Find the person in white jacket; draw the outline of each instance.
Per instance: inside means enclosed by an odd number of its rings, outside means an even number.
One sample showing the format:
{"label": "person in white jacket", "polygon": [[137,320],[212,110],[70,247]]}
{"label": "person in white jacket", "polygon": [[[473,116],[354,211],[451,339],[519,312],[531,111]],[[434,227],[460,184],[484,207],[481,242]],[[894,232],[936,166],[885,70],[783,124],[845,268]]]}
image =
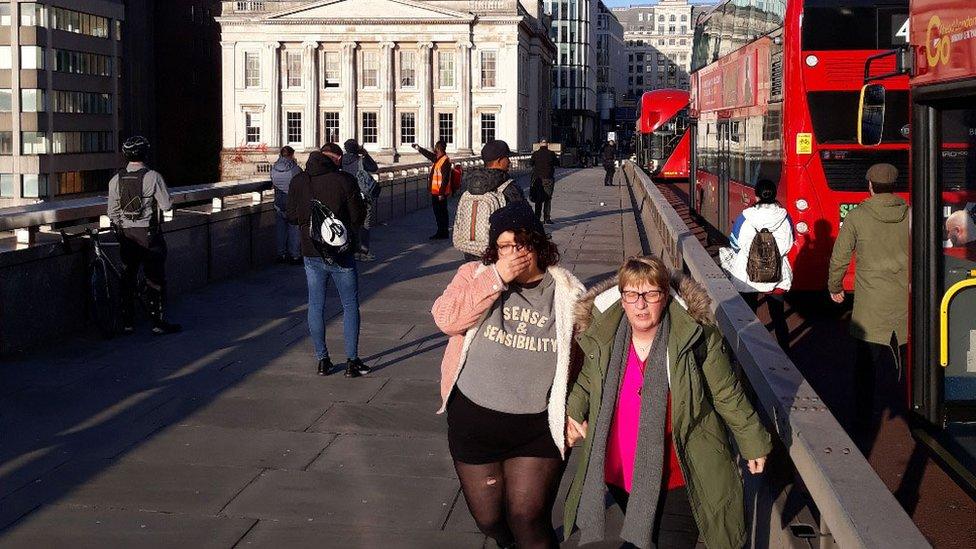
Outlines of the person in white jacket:
{"label": "person in white jacket", "polygon": [[[758,306],[759,294],[768,294],[766,301],[773,321],[777,339],[785,349],[788,345],[788,329],[785,322],[783,295],[792,288],[792,271],[787,256],[794,244],[793,224],[786,210],[776,200],[777,189],[776,184],[768,180],[760,180],[755,187],[757,203],[743,211],[735,221],[729,238],[731,247],[720,249],[719,255],[721,265],[728,275],[735,288],[755,311]],[[781,279],[776,282],[753,282],[747,272],[749,254],[753,241],[762,229],[767,229],[773,234],[778,250],[781,255]]]}

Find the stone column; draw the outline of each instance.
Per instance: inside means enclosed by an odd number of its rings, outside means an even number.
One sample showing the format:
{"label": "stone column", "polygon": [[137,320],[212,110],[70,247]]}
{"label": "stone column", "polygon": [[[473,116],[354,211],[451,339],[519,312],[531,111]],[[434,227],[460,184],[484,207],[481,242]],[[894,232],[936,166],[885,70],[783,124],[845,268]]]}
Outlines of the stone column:
{"label": "stone column", "polygon": [[419,68],[418,89],[420,93],[420,107],[417,121],[418,143],[427,148],[432,147],[434,139],[433,124],[433,62],[432,57],[433,43],[429,42],[419,43]]}
{"label": "stone column", "polygon": [[457,152],[461,155],[468,155],[472,153],[471,137],[472,133],[472,73],[471,52],[472,46],[470,42],[465,41],[458,43],[460,75],[459,85],[460,107],[455,127]]}
{"label": "stone column", "polygon": [[306,112],[303,123],[303,136],[306,149],[318,149],[318,143],[319,111],[318,107],[319,99],[319,76],[317,59],[319,54],[319,42],[303,42],[305,57],[304,63],[307,76],[305,80],[307,85],[306,96]]}
{"label": "stone column", "polygon": [[281,77],[280,54],[281,42],[271,42],[266,45],[270,62],[268,84],[268,95],[267,110],[269,114],[269,138],[266,143],[273,149],[280,147],[283,141],[282,137],[281,114]]}
{"label": "stone column", "polygon": [[342,84],[344,103],[340,125],[340,138],[337,142],[341,143],[346,139],[356,139],[358,134],[357,113],[357,91],[358,87],[356,69],[356,49],[358,44],[354,42],[344,42],[342,46]]}
{"label": "stone column", "polygon": [[395,115],[395,75],[394,66],[395,44],[391,42],[385,42],[381,44],[380,77],[380,83],[382,95],[382,106],[379,117],[379,137],[380,154],[394,154],[395,141],[394,137],[396,128]]}
{"label": "stone column", "polygon": [[[223,149],[228,150],[237,146],[237,105],[236,101],[237,73],[237,66],[235,56],[235,42],[221,42],[222,62],[222,117],[223,139]],[[19,140],[14,140],[15,147]],[[18,74],[18,70],[13,73]],[[14,117],[15,120],[20,117]]]}

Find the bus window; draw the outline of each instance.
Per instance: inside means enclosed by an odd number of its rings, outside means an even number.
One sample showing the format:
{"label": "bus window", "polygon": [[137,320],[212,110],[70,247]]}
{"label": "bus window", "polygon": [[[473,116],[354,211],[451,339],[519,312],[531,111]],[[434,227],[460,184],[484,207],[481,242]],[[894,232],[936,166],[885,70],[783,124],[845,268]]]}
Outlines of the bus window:
{"label": "bus window", "polygon": [[[888,50],[908,43],[908,35],[906,23],[908,19],[908,1],[884,1],[880,7],[872,0],[805,0],[802,42],[803,50]],[[865,29],[877,29],[877,32],[865,32]],[[825,33],[823,29],[832,29]]]}

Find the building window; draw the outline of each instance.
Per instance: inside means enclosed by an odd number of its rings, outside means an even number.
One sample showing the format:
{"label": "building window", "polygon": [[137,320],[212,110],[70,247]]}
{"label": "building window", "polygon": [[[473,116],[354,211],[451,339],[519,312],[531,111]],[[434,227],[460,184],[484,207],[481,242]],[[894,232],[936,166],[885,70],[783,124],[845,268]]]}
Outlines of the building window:
{"label": "building window", "polygon": [[290,144],[301,144],[303,140],[302,131],[302,112],[286,112],[286,118],[287,142]]}
{"label": "building window", "polygon": [[455,85],[455,56],[453,52],[438,52],[439,82],[439,88],[453,88]]}
{"label": "building window", "polygon": [[340,52],[324,52],[323,62],[324,68],[323,88],[339,87],[340,83],[341,73],[340,56]]}
{"label": "building window", "polygon": [[378,56],[377,52],[370,52],[368,51],[363,53],[362,64],[362,88],[374,88],[378,86],[378,76],[379,72],[378,65]]}
{"label": "building window", "polygon": [[107,182],[111,179],[116,170],[88,170],[84,171],[62,172],[55,175],[55,183],[58,195],[64,195],[88,192],[103,191],[107,189]]}
{"label": "building window", "polygon": [[0,69],[12,69],[12,54],[10,46],[0,46]]}
{"label": "building window", "polygon": [[681,26],[681,31],[679,31],[683,34],[687,34],[688,30],[688,27],[686,26]]}
{"label": "building window", "polygon": [[54,132],[51,150],[52,154],[70,154],[111,152],[114,150],[113,132],[91,131],[73,131],[71,132]]}
{"label": "building window", "polygon": [[46,112],[45,90],[39,89],[21,89],[21,112]]}
{"label": "building window", "polygon": [[44,56],[44,52],[43,48],[35,46],[21,46],[20,50],[21,56],[21,61],[20,68],[26,70],[45,70]]}
{"label": "building window", "polygon": [[20,3],[20,25],[23,27],[35,27],[37,26],[44,27],[46,19],[45,15],[46,11],[45,6],[41,4],[32,2]]}
{"label": "building window", "polygon": [[0,198],[15,198],[15,190],[14,175],[10,174],[0,174]]}
{"label": "building window", "polygon": [[325,112],[323,115],[323,127],[325,134],[325,138],[326,142],[331,143],[337,142],[339,138],[339,112]]}
{"label": "building window", "polygon": [[112,72],[112,58],[109,56],[91,53],[66,50],[55,50],[55,57],[56,63],[55,70],[59,72],[101,76],[111,76]]}
{"label": "building window", "polygon": [[261,139],[260,117],[259,113],[245,112],[245,136],[247,144],[253,144],[260,143]]}
{"label": "building window", "polygon": [[400,88],[412,88],[416,87],[416,72],[415,63],[416,57],[415,52],[409,51],[400,51]]}
{"label": "building window", "polygon": [[679,44],[683,46],[687,45],[687,40],[685,39],[680,39]]}
{"label": "building window", "polygon": [[658,16],[658,21],[663,22],[665,21],[665,17],[663,14]]}
{"label": "building window", "polygon": [[495,51],[481,51],[481,87],[486,88],[494,88],[496,85],[496,76],[497,54]]}
{"label": "building window", "polygon": [[439,131],[438,138],[446,143],[454,143],[454,117],[453,113],[438,113],[438,127]]}
{"label": "building window", "polygon": [[362,140],[365,145],[367,143],[374,144],[378,142],[378,116],[376,112],[362,112]]}
{"label": "building window", "polygon": [[686,22],[688,17],[686,14],[682,14],[684,15],[681,15],[681,19],[679,19],[683,22]]}
{"label": "building window", "polygon": [[0,112],[12,112],[12,89],[0,89]]}
{"label": "building window", "polygon": [[669,39],[669,45],[675,45],[676,41],[674,38],[670,38],[672,39]]}
{"label": "building window", "polygon": [[51,28],[54,29],[101,38],[109,38],[110,20],[107,18],[58,7],[50,7],[51,21]]}
{"label": "building window", "polygon": [[11,24],[11,8],[9,3],[2,3],[0,6],[0,26],[4,26],[9,27]]}
{"label": "building window", "polygon": [[245,52],[245,87],[252,88],[260,87],[260,73],[261,65],[259,53],[255,52]]}
{"label": "building window", "polygon": [[0,155],[4,155],[8,156],[13,154],[13,131],[0,131]]}
{"label": "building window", "polygon": [[408,113],[401,113],[400,120],[400,145],[406,145],[411,144],[416,142],[416,117],[415,113]]}
{"label": "building window", "polygon": [[110,94],[65,91],[57,90],[54,97],[54,112],[63,113],[90,114],[112,114],[112,98]]}
{"label": "building window", "polygon": [[38,132],[32,131],[30,132],[22,132],[22,154],[27,155],[39,155],[47,153],[47,138],[45,132]]}
{"label": "building window", "polygon": [[22,196],[25,198],[43,198],[48,196],[48,178],[46,174],[24,174],[22,177]]}
{"label": "building window", "polygon": [[481,113],[481,143],[485,144],[495,140],[496,138],[496,113]]}
{"label": "building window", "polygon": [[297,88],[302,86],[302,60],[300,52],[287,52],[286,59],[287,83],[287,87],[292,88]]}

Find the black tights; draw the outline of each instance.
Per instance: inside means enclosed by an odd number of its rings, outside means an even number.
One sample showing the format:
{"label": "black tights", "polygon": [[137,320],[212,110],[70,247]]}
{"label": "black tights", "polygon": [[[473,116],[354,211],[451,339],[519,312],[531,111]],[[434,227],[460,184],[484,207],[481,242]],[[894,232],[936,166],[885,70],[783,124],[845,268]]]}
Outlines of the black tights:
{"label": "black tights", "polygon": [[455,461],[455,466],[468,507],[482,533],[495,540],[500,547],[506,547],[516,544],[519,549],[533,549],[538,548],[553,549],[558,547],[558,541],[552,526],[552,511],[564,467],[564,461],[548,458],[519,457],[493,463],[473,465]]}

